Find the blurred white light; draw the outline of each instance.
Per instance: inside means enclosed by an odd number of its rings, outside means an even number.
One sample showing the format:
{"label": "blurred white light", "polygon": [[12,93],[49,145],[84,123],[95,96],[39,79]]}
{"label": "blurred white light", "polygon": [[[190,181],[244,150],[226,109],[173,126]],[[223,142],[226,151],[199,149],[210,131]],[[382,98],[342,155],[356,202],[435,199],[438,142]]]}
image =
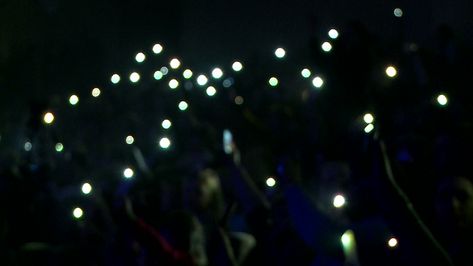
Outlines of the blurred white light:
{"label": "blurred white light", "polygon": [[278,48],[275,50],[275,54],[277,58],[282,58],[286,55],[286,51],[282,48]]}
{"label": "blurred white light", "polygon": [[388,246],[391,248],[395,248],[398,244],[398,240],[395,238],[393,237],[389,239],[388,242]]}
{"label": "blurred white light", "polygon": [[224,86],[222,87],[228,88],[232,86],[233,84],[233,80],[232,78],[228,78],[224,80],[222,84]]}
{"label": "blurred white light", "polygon": [[161,80],[163,76],[163,73],[162,72],[158,70],[159,71],[155,71],[153,77],[154,75],[154,79],[157,80]]}
{"label": "blurred white light", "polygon": [[403,10],[400,8],[395,8],[394,11],[394,16],[398,17],[398,18],[403,16]]}
{"label": "blurred white light", "polygon": [[162,121],[161,126],[165,129],[169,129],[172,125],[171,121],[167,119],[166,119]]}
{"label": "blurred white light", "polygon": [[395,67],[393,66],[388,66],[385,71],[387,76],[392,78],[396,76],[397,75],[397,71]]}
{"label": "blurred white light", "polygon": [[169,71],[169,69],[167,67],[163,66],[160,70],[160,71],[163,75],[167,75]]}
{"label": "blurred white light", "polygon": [[162,137],[164,138],[161,138],[159,142],[159,146],[163,149],[168,149],[171,145],[171,141],[166,137]]}
{"label": "blurred white light", "polygon": [[241,62],[237,61],[235,61],[232,65],[232,69],[237,72],[241,71],[243,68],[243,66]]}
{"label": "blurred white light", "polygon": [[111,81],[114,85],[115,84],[119,83],[121,78],[120,77],[118,74],[113,74],[111,77]]}
{"label": "blurred white light", "polygon": [[180,67],[181,63],[177,58],[174,58],[170,61],[170,65],[172,69],[176,69]]}
{"label": "blurred white light", "polygon": [[79,97],[76,95],[71,95],[69,98],[69,103],[72,105],[76,105],[79,101]]}
{"label": "blurred white light", "polygon": [[344,206],[346,202],[345,197],[342,195],[339,194],[335,196],[333,200],[333,206],[337,208],[340,208]]}
{"label": "blurred white light", "polygon": [[61,143],[57,143],[55,146],[55,150],[58,152],[62,152],[64,148],[63,144]]}
{"label": "blurred white light", "polygon": [[307,78],[309,78],[311,75],[311,71],[308,69],[306,68],[302,70],[301,73],[302,77]]}
{"label": "blurred white light", "polygon": [[135,59],[138,63],[142,63],[146,58],[145,54],[141,52],[140,52],[135,56]]}
{"label": "blurred white light", "polygon": [[25,141],[24,147],[25,151],[31,151],[32,147],[32,143],[28,141],[26,143]]}
{"label": "blurred white light", "polygon": [[48,113],[45,113],[43,117],[43,121],[47,124],[51,124],[54,120],[55,119],[54,115],[50,112],[46,112]]}
{"label": "blurred white light", "polygon": [[163,46],[160,44],[155,44],[152,49],[155,54],[160,54],[163,50]]}
{"label": "blurred white light", "polygon": [[338,31],[335,29],[330,29],[328,33],[329,37],[332,39],[337,39],[339,35]]}
{"label": "blurred white light", "polygon": [[276,180],[272,177],[268,177],[266,180],[266,185],[269,187],[274,187],[276,184]]}
{"label": "blurred white light", "polygon": [[369,133],[374,130],[374,126],[373,124],[369,124],[364,128],[364,132],[367,133]]}
{"label": "blurred white light", "polygon": [[223,75],[223,71],[220,68],[216,67],[218,68],[214,68],[212,72],[212,77],[216,79],[220,79]]}
{"label": "blurred white light", "polygon": [[278,85],[279,82],[277,78],[275,77],[271,77],[268,82],[270,86],[274,86],[273,87]]}
{"label": "blurred white light", "polygon": [[81,218],[83,215],[83,210],[80,208],[78,207],[74,209],[73,212],[73,216],[77,219]]}
{"label": "blurred white light", "polygon": [[364,122],[368,124],[370,124],[374,122],[374,116],[372,114],[368,113],[366,113],[363,117]]}
{"label": "blurred white light", "polygon": [[134,143],[134,137],[130,135],[125,138],[125,142],[130,145]]}
{"label": "blurred white light", "polygon": [[235,104],[240,105],[242,105],[244,102],[244,98],[241,96],[236,96],[234,100],[235,102]]}
{"label": "blurred white light", "polygon": [[123,172],[123,176],[128,179],[133,177],[134,175],[134,171],[130,168],[126,168]]}
{"label": "blurred white light", "polygon": [[178,104],[178,108],[182,111],[185,111],[188,107],[188,106],[187,102],[183,101],[182,101]]}
{"label": "blurred white light", "polygon": [[186,69],[185,71],[184,69],[183,76],[185,79],[189,79],[193,76],[193,72],[189,69]]}
{"label": "blurred white light", "polygon": [[437,101],[439,105],[443,106],[447,105],[448,101],[448,99],[444,94],[440,94],[437,98]]}
{"label": "blurred white light", "polygon": [[170,83],[168,84],[171,89],[176,89],[179,85],[179,84],[178,80],[174,79],[172,79],[168,82]]}
{"label": "blurred white light", "polygon": [[321,88],[323,86],[324,82],[322,78],[318,76],[316,77],[312,80],[312,82],[313,86],[317,88]]}
{"label": "blurred white light", "polygon": [[348,230],[342,235],[341,240],[344,250],[349,250],[353,247],[354,243],[354,234],[352,230]]}
{"label": "blurred white light", "polygon": [[330,52],[332,50],[332,46],[330,42],[324,42],[321,46],[322,50],[325,52]]}
{"label": "blurred white light", "polygon": [[200,75],[197,77],[197,81],[198,85],[203,86],[207,84],[208,80],[208,79],[205,75],[201,74],[203,75]]}
{"label": "blurred white light", "polygon": [[217,93],[216,89],[212,86],[209,86],[206,90],[206,94],[209,96],[213,96]]}
{"label": "blurred white light", "polygon": [[140,79],[140,75],[136,72],[134,72],[130,74],[129,78],[131,82],[135,83],[139,81]]}
{"label": "blurred white light", "polygon": [[92,189],[92,186],[88,183],[84,183],[81,188],[82,192],[82,193],[86,195],[91,193]]}
{"label": "blurred white light", "polygon": [[93,97],[99,97],[101,93],[101,90],[98,88],[94,88],[91,93]]}

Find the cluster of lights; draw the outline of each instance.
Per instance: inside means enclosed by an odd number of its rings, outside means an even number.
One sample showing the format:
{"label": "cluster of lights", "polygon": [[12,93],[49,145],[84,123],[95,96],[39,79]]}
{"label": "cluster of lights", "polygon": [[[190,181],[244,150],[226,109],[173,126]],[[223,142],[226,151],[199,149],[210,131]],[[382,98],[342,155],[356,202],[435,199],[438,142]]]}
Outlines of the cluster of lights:
{"label": "cluster of lights", "polygon": [[364,129],[364,132],[368,134],[374,130],[374,116],[370,113],[366,113],[363,117],[363,121],[367,124]]}

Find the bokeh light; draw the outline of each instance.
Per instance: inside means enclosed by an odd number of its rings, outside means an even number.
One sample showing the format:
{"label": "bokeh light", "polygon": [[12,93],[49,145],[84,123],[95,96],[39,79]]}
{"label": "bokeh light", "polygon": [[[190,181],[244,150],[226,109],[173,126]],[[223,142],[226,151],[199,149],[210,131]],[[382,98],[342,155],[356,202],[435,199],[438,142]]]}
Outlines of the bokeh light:
{"label": "bokeh light", "polygon": [[175,79],[171,79],[168,84],[171,89],[176,89],[179,85],[179,81]]}
{"label": "bokeh light", "polygon": [[368,124],[370,124],[374,122],[374,116],[370,113],[366,113],[363,117],[364,122]]}
{"label": "bokeh light", "polygon": [[311,71],[309,69],[305,68],[301,71],[301,73],[302,77],[307,78],[309,78],[311,75]]}
{"label": "bokeh light", "polygon": [[271,77],[268,82],[270,86],[274,87],[278,85],[279,82],[277,78],[275,77]]}
{"label": "bokeh light", "polygon": [[447,95],[441,94],[437,96],[437,101],[439,105],[444,106],[448,104],[448,98],[445,96]]}
{"label": "bokeh light", "polygon": [[243,66],[241,62],[237,61],[235,61],[232,65],[232,69],[237,72],[241,71],[243,68]]}
{"label": "bokeh light", "polygon": [[388,240],[388,245],[390,248],[394,248],[397,247],[398,243],[398,240],[395,238],[393,237]]}
{"label": "bokeh light", "polygon": [[80,219],[83,215],[83,210],[81,208],[77,207],[73,209],[73,217],[77,219]]}
{"label": "bokeh light", "polygon": [[31,151],[32,147],[33,147],[31,142],[30,141],[26,141],[28,142],[25,142],[24,146],[24,150],[27,151]]}
{"label": "bokeh light", "polygon": [[141,63],[145,61],[146,57],[144,53],[140,52],[136,54],[135,59],[138,63]]}
{"label": "bokeh light", "polygon": [[324,42],[321,46],[322,50],[325,52],[330,52],[332,50],[332,46],[330,42]]}
{"label": "bokeh light", "polygon": [[388,66],[385,71],[387,76],[391,78],[394,78],[397,74],[397,69],[393,66]]}
{"label": "bokeh light", "polygon": [[173,58],[170,62],[170,66],[172,69],[176,69],[180,67],[181,63],[177,58]]}
{"label": "bokeh light", "polygon": [[236,96],[234,100],[235,102],[235,104],[240,105],[242,105],[244,102],[244,98],[241,96]]}
{"label": "bokeh light", "polygon": [[338,31],[335,29],[330,29],[328,33],[329,37],[332,39],[337,39],[339,35]]}
{"label": "bokeh light", "polygon": [[312,82],[313,86],[317,88],[321,88],[323,86],[324,82],[322,78],[318,76],[316,77],[312,80]]}
{"label": "bokeh light", "polygon": [[51,124],[54,120],[55,119],[54,115],[50,112],[46,112],[48,113],[45,113],[43,117],[43,121],[47,124]]}
{"label": "bokeh light", "polygon": [[161,67],[160,71],[163,75],[167,75],[169,71],[170,70],[166,67],[165,66]]}
{"label": "bokeh light", "polygon": [[128,135],[125,139],[126,144],[130,145],[134,143],[134,137],[130,135]]}
{"label": "bokeh light", "polygon": [[98,88],[94,88],[91,93],[93,97],[99,97],[101,93],[101,90]]}
{"label": "bokeh light", "polygon": [[276,54],[274,55],[278,58],[280,58],[280,59],[285,57],[286,53],[286,51],[282,48],[277,48],[274,53]]}
{"label": "bokeh light", "polygon": [[81,188],[82,193],[86,195],[91,193],[92,189],[92,188],[91,184],[90,184],[86,182],[86,183],[83,184]]}
{"label": "bokeh light", "polygon": [[203,86],[207,84],[208,80],[208,78],[204,75],[202,74],[197,77],[197,81],[198,85]]}
{"label": "bokeh light", "polygon": [[346,200],[344,196],[340,194],[337,194],[333,199],[333,206],[336,208],[340,208],[344,206],[346,202]]}
{"label": "bokeh light", "polygon": [[118,74],[113,74],[111,77],[111,82],[114,84],[118,84],[120,82],[121,78]]}
{"label": "bokeh light", "polygon": [[399,18],[403,16],[403,10],[400,8],[395,8],[393,13],[395,14],[393,15]]}
{"label": "bokeh light", "polygon": [[159,71],[155,71],[153,76],[155,80],[161,80],[163,77],[164,76],[162,72],[158,70]]}
{"label": "bokeh light", "polygon": [[206,89],[206,94],[209,96],[214,96],[217,92],[215,88],[216,87],[210,86]]}
{"label": "bokeh light", "polygon": [[178,108],[182,111],[184,111],[188,109],[188,103],[185,101],[181,101],[180,103],[179,101]]}
{"label": "bokeh light", "polygon": [[64,148],[64,145],[61,143],[56,143],[55,146],[55,150],[58,152],[62,152]]}
{"label": "bokeh light", "polygon": [[268,177],[266,180],[266,185],[269,187],[274,187],[276,184],[276,180],[272,177]]}
{"label": "bokeh light", "polygon": [[125,170],[124,168],[123,175],[124,177],[128,179],[133,177],[134,175],[134,171],[130,168],[126,168]]}
{"label": "bokeh light", "polygon": [[223,72],[220,68],[216,67],[218,68],[214,68],[211,74],[213,75],[211,76],[215,79],[219,79],[223,76]]}
{"label": "bokeh light", "polygon": [[185,71],[184,69],[183,76],[185,79],[189,79],[193,76],[193,72],[189,69],[186,69]]}
{"label": "bokeh light", "polygon": [[348,251],[352,250],[355,245],[355,239],[354,232],[351,230],[347,230],[341,237],[341,241],[344,251]]}
{"label": "bokeh light", "polygon": [[160,44],[158,43],[156,44],[152,47],[153,53],[158,54],[160,54],[163,50],[163,46]]}
{"label": "bokeh light", "polygon": [[165,137],[161,138],[159,142],[159,146],[163,149],[167,149],[171,146],[171,142],[169,138]]}
{"label": "bokeh light", "polygon": [[76,95],[71,95],[69,98],[69,102],[71,105],[75,105],[78,104],[79,100],[79,97]]}
{"label": "bokeh light", "polygon": [[166,119],[164,120],[163,120],[161,124],[162,128],[167,129],[168,129],[172,126],[172,122],[170,120]]}
{"label": "bokeh light", "polygon": [[374,126],[373,124],[369,124],[364,128],[364,132],[368,134],[369,133],[373,131],[374,130]]}
{"label": "bokeh light", "polygon": [[139,81],[140,79],[140,75],[136,72],[134,72],[130,74],[129,78],[131,82],[135,83]]}

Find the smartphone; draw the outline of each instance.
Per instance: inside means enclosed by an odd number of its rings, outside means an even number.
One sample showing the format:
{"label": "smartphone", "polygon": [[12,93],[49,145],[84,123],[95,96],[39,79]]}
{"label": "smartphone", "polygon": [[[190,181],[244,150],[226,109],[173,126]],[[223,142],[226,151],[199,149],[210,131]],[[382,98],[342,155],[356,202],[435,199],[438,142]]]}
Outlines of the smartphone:
{"label": "smartphone", "polygon": [[227,154],[231,154],[233,151],[233,136],[230,130],[226,129],[223,132],[223,148],[225,153]]}

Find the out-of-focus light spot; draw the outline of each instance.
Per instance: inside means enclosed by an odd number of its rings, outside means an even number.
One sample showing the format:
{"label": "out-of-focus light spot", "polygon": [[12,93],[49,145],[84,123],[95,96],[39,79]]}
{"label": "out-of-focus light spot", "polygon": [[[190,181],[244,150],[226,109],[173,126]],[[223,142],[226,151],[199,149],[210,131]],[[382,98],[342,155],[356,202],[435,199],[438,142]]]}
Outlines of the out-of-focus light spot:
{"label": "out-of-focus light spot", "polygon": [[172,69],[176,69],[180,67],[181,63],[177,58],[174,58],[170,61],[170,65]]}
{"label": "out-of-focus light spot", "polygon": [[330,42],[324,42],[321,46],[322,50],[325,52],[330,52],[332,50],[332,46]]}
{"label": "out-of-focus light spot", "polygon": [[242,105],[244,102],[244,98],[241,96],[236,96],[234,100],[235,102],[235,104],[240,105]]}
{"label": "out-of-focus light spot", "polygon": [[163,78],[163,74],[162,72],[158,70],[159,71],[155,71],[153,76],[155,80],[161,80]]}
{"label": "out-of-focus light spot", "polygon": [[277,48],[274,53],[276,54],[274,55],[278,58],[284,58],[286,54],[286,51],[282,48]]}
{"label": "out-of-focus light spot", "polygon": [[312,81],[313,86],[317,88],[321,88],[323,86],[324,82],[322,78],[317,76],[318,77],[315,77]]}
{"label": "out-of-focus light spot", "polygon": [[92,186],[88,183],[84,183],[81,188],[82,192],[82,193],[86,195],[91,193],[92,189]]}
{"label": "out-of-focus light spot", "polygon": [[32,143],[28,141],[26,142],[25,142],[24,146],[24,150],[27,151],[31,151],[32,147]]}
{"label": "out-of-focus light spot", "polygon": [[169,71],[169,69],[167,67],[163,66],[160,70],[160,71],[163,75],[167,75]]}
{"label": "out-of-focus light spot", "polygon": [[83,210],[81,208],[77,207],[73,209],[73,217],[77,219],[80,219],[83,215]]}
{"label": "out-of-focus light spot", "polygon": [[235,61],[232,65],[232,69],[237,72],[241,71],[243,68],[243,66],[241,62],[237,61]]}
{"label": "out-of-focus light spot", "polygon": [[162,128],[167,129],[169,129],[172,125],[171,121],[167,119],[166,119],[164,120],[163,120],[161,124]]}
{"label": "out-of-focus light spot", "polygon": [[101,93],[101,90],[98,88],[94,88],[91,93],[93,97],[99,97]]}
{"label": "out-of-focus light spot", "polygon": [[373,124],[369,124],[364,128],[364,132],[368,134],[369,133],[373,131],[374,130],[374,126]]}
{"label": "out-of-focus light spot", "polygon": [[58,152],[62,152],[64,148],[64,145],[61,143],[56,143],[55,148],[56,151]]}
{"label": "out-of-focus light spot", "polygon": [[403,10],[400,8],[395,8],[394,11],[394,16],[398,17],[399,18],[403,16]]}
{"label": "out-of-focus light spot", "polygon": [[370,113],[366,113],[363,117],[363,119],[366,124],[370,124],[374,122],[374,116]]}
{"label": "out-of-focus light spot", "polygon": [[185,111],[188,107],[188,106],[187,102],[183,101],[181,101],[180,103],[179,101],[178,107],[181,111]]}
{"label": "out-of-focus light spot", "polygon": [[125,142],[129,145],[133,144],[134,142],[134,137],[130,135],[125,138]]}
{"label": "out-of-focus light spot", "polygon": [[198,85],[203,86],[207,84],[208,80],[208,78],[204,75],[202,74],[197,77],[197,81]]}
{"label": "out-of-focus light spot", "polygon": [[444,106],[448,104],[448,98],[445,96],[447,95],[441,94],[437,96],[437,101],[439,105]]}
{"label": "out-of-focus light spot", "polygon": [[69,98],[69,103],[72,105],[76,105],[79,101],[79,97],[76,95],[71,95]]}
{"label": "out-of-focus light spot", "polygon": [[344,206],[346,202],[345,197],[342,195],[339,194],[335,196],[333,200],[333,206],[336,208],[340,208]]}
{"label": "out-of-focus light spot", "polygon": [[118,84],[120,82],[121,78],[118,74],[113,74],[111,77],[111,82],[114,84]]}
{"label": "out-of-focus light spot", "polygon": [[341,237],[341,242],[344,250],[347,251],[351,251],[354,246],[354,232],[351,230],[347,230]]}
{"label": "out-of-focus light spot", "polygon": [[269,187],[274,187],[276,184],[276,180],[272,177],[268,177],[266,180],[266,185]]}
{"label": "out-of-focus light spot", "polygon": [[159,146],[163,149],[167,149],[171,146],[171,142],[169,138],[165,137],[161,138],[159,142]]}
{"label": "out-of-focus light spot", "polygon": [[189,69],[186,69],[185,71],[184,69],[183,76],[185,79],[189,79],[193,76],[193,72]]}
{"label": "out-of-focus light spot", "polygon": [[216,87],[210,86],[206,89],[206,94],[209,96],[214,96],[217,92],[215,88]]}
{"label": "out-of-focus light spot", "polygon": [[279,82],[277,78],[275,77],[271,77],[268,82],[270,86],[274,87],[278,85]]}
{"label": "out-of-focus light spot", "polygon": [[311,71],[309,69],[305,68],[301,71],[301,73],[302,77],[307,78],[309,78],[311,75]]}
{"label": "out-of-focus light spot", "polygon": [[214,68],[212,72],[212,77],[216,79],[220,79],[223,75],[223,71],[220,68],[216,67],[218,68]]}
{"label": "out-of-focus light spot", "polygon": [[138,63],[141,63],[145,61],[146,57],[144,53],[140,52],[136,54],[135,59]]}
{"label": "out-of-focus light spot", "polygon": [[179,85],[179,84],[178,80],[174,79],[171,79],[168,84],[171,89],[176,89]]}
{"label": "out-of-focus light spot", "polygon": [[134,171],[130,168],[126,168],[123,172],[123,176],[128,179],[133,177],[134,175]]}
{"label": "out-of-focus light spot", "polygon": [[398,243],[398,240],[395,238],[393,237],[388,240],[388,245],[390,248],[394,248],[397,247]]}
{"label": "out-of-focus light spot", "polygon": [[332,39],[337,39],[339,35],[338,31],[335,29],[330,29],[328,33],[329,37]]}
{"label": "out-of-focus light spot", "polygon": [[163,51],[163,47],[162,45],[158,43],[159,44],[155,44],[152,49],[153,51],[153,53],[158,54],[159,54]]}
{"label": "out-of-focus light spot", "polygon": [[43,117],[43,121],[47,124],[51,124],[54,120],[55,119],[54,115],[50,112],[46,112],[48,113],[45,113]]}
{"label": "out-of-focus light spot", "polygon": [[387,76],[391,78],[395,77],[397,74],[397,69],[393,66],[388,66],[385,71]]}
{"label": "out-of-focus light spot", "polygon": [[131,82],[135,83],[139,81],[140,79],[140,75],[136,72],[134,72],[130,74],[129,78]]}
{"label": "out-of-focus light spot", "polygon": [[232,78],[228,78],[224,80],[223,83],[223,87],[228,88],[232,86],[233,84],[233,80]]}

